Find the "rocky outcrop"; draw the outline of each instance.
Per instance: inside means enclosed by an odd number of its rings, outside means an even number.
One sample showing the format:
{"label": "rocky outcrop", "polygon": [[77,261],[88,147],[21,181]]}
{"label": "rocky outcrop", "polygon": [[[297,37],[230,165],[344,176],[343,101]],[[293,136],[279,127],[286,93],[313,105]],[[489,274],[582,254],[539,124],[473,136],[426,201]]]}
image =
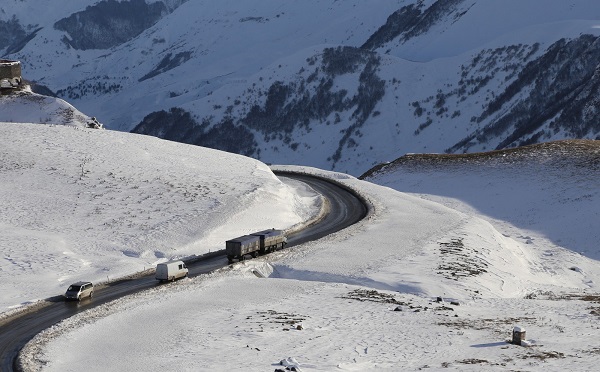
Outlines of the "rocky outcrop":
{"label": "rocky outcrop", "polygon": [[[250,89],[242,96],[237,98],[234,105],[223,108],[222,120],[214,120],[215,115],[207,116],[197,122],[184,110],[172,108],[169,112],[162,111],[147,115],[132,132],[154,135],[162,138],[235,152],[260,158],[260,151],[254,138],[254,133],[261,134],[265,143],[277,139],[293,151],[300,145],[293,140],[293,131],[302,128],[309,132],[320,125],[337,125],[340,121],[340,116],[350,112],[349,120],[339,127],[340,135],[338,148],[328,156],[333,165],[340,159],[345,148],[354,147],[362,134],[360,130],[372,115],[378,115],[374,107],[385,96],[385,81],[376,74],[381,60],[377,54],[363,49],[350,47],[325,48],[321,54],[308,59],[305,67],[300,70],[294,80],[273,82],[266,91]],[[356,92],[334,88],[334,80],[341,75],[349,75],[356,80]],[[260,103],[256,103],[256,97],[263,97]],[[219,105],[214,109],[222,109]]]}
{"label": "rocky outcrop", "polygon": [[156,2],[148,4],[143,0],[132,0],[119,2],[114,0],[103,0],[95,5],[87,7],[84,11],[78,12],[60,20],[54,24],[55,29],[67,32],[69,36],[65,36],[63,41],[74,49],[107,49],[125,42],[137,36],[145,30],[153,25],[169,11],[163,2]]}
{"label": "rocky outcrop", "polygon": [[484,127],[476,131],[445,151],[449,153],[468,151],[472,145],[500,140],[496,148],[499,149],[541,142],[561,132],[565,138],[593,138],[600,139],[600,77],[600,37],[589,35],[583,35],[573,40],[560,40],[547,49],[544,54],[525,65],[512,82],[505,90],[496,94],[496,98],[489,102],[479,117],[472,118],[472,122],[489,122]]}
{"label": "rocky outcrop", "polygon": [[402,43],[412,38],[425,33],[432,27],[440,21],[450,18],[458,19],[468,11],[468,8],[462,10],[460,7],[466,0],[438,0],[426,9],[422,3],[411,4],[403,7],[389,16],[385,24],[380,27],[362,46],[362,48],[373,50],[380,48],[390,41],[396,40]]}
{"label": "rocky outcrop", "polygon": [[168,111],[161,110],[148,115],[130,132],[135,133],[150,135],[169,140],[185,143],[199,145],[212,148],[244,155],[251,156],[256,153],[256,143],[254,139],[254,135],[246,128],[242,126],[235,126],[231,120],[223,120],[218,126],[210,127],[207,121],[199,123],[191,116],[189,112],[179,108],[172,108]]}

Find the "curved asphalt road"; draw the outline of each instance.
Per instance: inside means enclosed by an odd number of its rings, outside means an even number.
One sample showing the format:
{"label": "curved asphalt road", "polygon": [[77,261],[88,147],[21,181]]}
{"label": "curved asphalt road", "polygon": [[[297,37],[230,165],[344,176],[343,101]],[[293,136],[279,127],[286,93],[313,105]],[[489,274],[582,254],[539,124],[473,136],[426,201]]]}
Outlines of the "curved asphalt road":
{"label": "curved asphalt road", "polygon": [[[80,312],[114,300],[121,297],[159,285],[152,274],[137,278],[118,281],[102,287],[96,288],[93,299],[87,299],[80,302],[65,302],[61,295],[50,299],[50,304],[36,311],[14,316],[0,322],[0,371],[6,372],[17,371],[16,361],[18,353],[23,346],[38,333],[60,321]],[[276,172],[285,183],[286,178],[295,179],[305,183],[329,200],[331,207],[331,213],[327,214],[322,221],[292,235],[288,237],[288,246],[298,245],[308,241],[315,240],[356,223],[367,215],[367,207],[356,195],[342,187],[323,179],[306,175],[283,172]],[[228,265],[224,250],[212,254],[208,257],[187,263],[190,278]]]}

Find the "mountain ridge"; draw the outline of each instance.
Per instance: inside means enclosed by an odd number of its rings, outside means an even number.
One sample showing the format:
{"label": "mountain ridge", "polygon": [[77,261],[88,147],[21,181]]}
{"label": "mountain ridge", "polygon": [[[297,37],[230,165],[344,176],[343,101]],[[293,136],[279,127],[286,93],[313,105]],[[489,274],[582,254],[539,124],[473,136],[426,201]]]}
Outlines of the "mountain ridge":
{"label": "mountain ridge", "polygon": [[[29,0],[17,4],[0,19],[0,27],[17,30],[12,42],[25,41],[21,50],[7,55],[24,63],[24,75],[104,122],[107,128],[161,136],[168,139],[240,153],[271,163],[302,164],[359,175],[377,164],[410,152],[475,152],[568,138],[599,139],[597,62],[600,6],[592,2],[565,4],[558,1],[523,3],[513,0],[499,4],[473,0],[381,1],[368,6],[359,1],[280,4],[274,1],[248,2],[232,8],[233,3],[170,1],[86,1],[77,6],[67,5],[63,14],[53,9],[45,20],[39,14],[28,22],[21,20],[28,8],[44,6],[39,0]],[[58,23],[90,8],[135,6],[160,9],[160,18],[132,19],[130,24],[146,22],[142,30],[131,33],[124,41],[115,36],[101,49],[74,49],[71,32],[54,27]]]}

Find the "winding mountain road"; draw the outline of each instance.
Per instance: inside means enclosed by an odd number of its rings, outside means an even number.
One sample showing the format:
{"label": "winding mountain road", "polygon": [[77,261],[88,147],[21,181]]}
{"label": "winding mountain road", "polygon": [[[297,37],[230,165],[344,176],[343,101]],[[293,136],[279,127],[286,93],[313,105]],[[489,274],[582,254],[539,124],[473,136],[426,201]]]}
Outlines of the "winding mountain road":
{"label": "winding mountain road", "polygon": [[[16,361],[19,352],[28,341],[41,331],[73,315],[130,294],[154,287],[159,285],[152,274],[116,282],[100,287],[95,290],[93,299],[87,299],[80,302],[65,302],[61,295],[50,299],[48,305],[42,307],[35,311],[28,312],[10,317],[0,322],[0,371],[6,372],[19,371]],[[332,182],[316,177],[286,172],[275,172],[283,182],[287,182],[291,179],[305,183],[326,198],[330,204],[330,212],[326,214],[322,220],[288,237],[288,247],[315,240],[356,223],[367,215],[367,206],[354,193]],[[197,276],[228,265],[224,250],[212,254],[208,257],[188,263],[190,277]]]}

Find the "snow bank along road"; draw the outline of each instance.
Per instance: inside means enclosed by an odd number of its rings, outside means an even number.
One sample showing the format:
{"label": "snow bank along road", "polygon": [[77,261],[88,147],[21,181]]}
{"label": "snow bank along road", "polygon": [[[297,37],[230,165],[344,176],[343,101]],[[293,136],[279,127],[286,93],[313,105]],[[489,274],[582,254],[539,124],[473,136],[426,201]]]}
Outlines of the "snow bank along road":
{"label": "snow bank along road", "polygon": [[[38,333],[56,323],[77,313],[114,300],[126,295],[159,285],[152,273],[138,278],[121,280],[96,289],[93,300],[83,300],[79,302],[65,302],[61,295],[49,300],[49,304],[35,311],[19,314],[4,320],[0,324],[0,371],[8,372],[19,370],[15,364],[18,353],[23,346]],[[315,240],[333,232],[338,231],[359,221],[367,215],[367,207],[361,199],[347,189],[329,181],[311,176],[284,172],[276,173],[284,180],[293,179],[306,183],[328,200],[330,207],[330,212],[326,214],[322,220],[288,237],[288,246],[298,245],[308,241]],[[227,261],[223,250],[207,256],[200,260],[188,264],[190,277],[206,273],[227,265]]]}

